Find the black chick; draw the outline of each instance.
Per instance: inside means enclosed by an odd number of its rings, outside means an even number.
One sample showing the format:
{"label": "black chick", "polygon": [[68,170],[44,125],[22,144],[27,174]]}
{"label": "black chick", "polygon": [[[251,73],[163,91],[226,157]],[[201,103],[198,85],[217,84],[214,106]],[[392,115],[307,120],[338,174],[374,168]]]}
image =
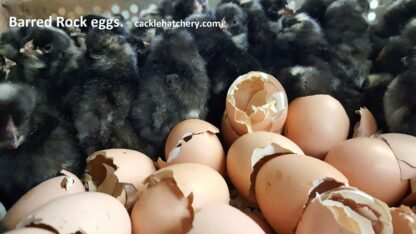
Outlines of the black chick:
{"label": "black chick", "polygon": [[8,59],[7,58],[0,55],[0,82],[3,82],[7,80],[11,70],[17,64],[13,61]]}
{"label": "black chick", "polygon": [[87,80],[84,83],[80,92],[79,102],[74,120],[76,128],[78,132],[78,138],[86,153],[90,154],[98,150],[109,148],[126,148],[135,149],[138,143],[136,134],[134,133],[128,117],[138,86],[138,81],[139,77],[137,65],[137,56],[134,50],[125,37],[114,33],[110,31],[103,31],[96,29],[89,32],[86,39],[87,47],[87,63],[88,69],[86,73]]}
{"label": "black chick", "polygon": [[[223,31],[218,28],[198,28],[200,29],[189,28],[188,30],[192,33],[199,51],[206,63],[206,67],[211,84],[210,91],[210,97],[208,103],[208,113],[207,120],[218,127],[221,126],[221,118],[225,109],[225,101],[227,92],[229,87],[236,78],[251,71],[255,71],[262,70],[259,62],[247,52],[237,47],[230,37],[226,35]],[[190,21],[203,22],[215,21],[215,17],[205,14],[195,14],[186,19]]]}
{"label": "black chick", "polygon": [[[74,88],[82,83],[82,74],[84,70],[84,53],[64,31],[56,28],[43,28],[37,27],[31,29],[22,42],[23,46],[19,49],[21,54],[17,60],[19,70],[23,73],[16,76],[18,77],[24,76],[24,82],[36,87],[46,96],[48,104],[67,119],[71,119],[72,115],[71,111],[76,103],[73,99],[72,93]],[[11,79],[16,79],[11,73]]]}
{"label": "black chick", "polygon": [[79,146],[73,131],[44,104],[41,97],[34,89],[27,86],[8,83],[1,83],[0,88],[0,201],[8,208],[26,192],[36,185],[52,177],[57,176],[62,168],[70,171],[78,176],[82,175],[85,157],[80,152]]}
{"label": "black chick", "polygon": [[288,4],[287,0],[260,0],[260,4],[261,4],[266,15],[269,20],[274,21],[278,21],[282,15],[284,15],[286,10],[288,10],[287,8]]}
{"label": "black chick", "polygon": [[248,46],[247,35],[247,28],[246,15],[244,11],[242,10],[240,6],[234,3],[230,2],[231,3],[225,3],[218,5],[215,11],[215,17],[217,21],[221,23],[220,29],[224,31],[234,42],[237,47],[243,50],[247,50]]}
{"label": "black chick", "polygon": [[159,11],[160,15],[166,19],[171,20],[176,20],[176,21],[185,19],[187,17],[192,14],[197,13],[206,13],[208,9],[208,0],[164,0],[160,3],[159,7]]}
{"label": "black chick", "polygon": [[408,134],[416,136],[416,100],[415,96],[416,88],[416,46],[405,60],[407,65],[406,70],[393,80],[384,96],[384,109],[387,123],[391,132],[395,132]]}
{"label": "black chick", "polygon": [[135,101],[132,111],[131,118],[134,124],[134,128],[139,136],[140,150],[149,156],[155,158],[163,152],[163,147],[165,139],[172,128],[177,124],[185,119],[200,118],[204,118],[206,114],[206,105],[209,93],[209,80],[206,73],[205,64],[198,52],[198,50],[190,33],[183,29],[171,29],[164,32],[156,37],[152,43],[150,53],[148,57],[143,71],[139,89],[139,96]]}

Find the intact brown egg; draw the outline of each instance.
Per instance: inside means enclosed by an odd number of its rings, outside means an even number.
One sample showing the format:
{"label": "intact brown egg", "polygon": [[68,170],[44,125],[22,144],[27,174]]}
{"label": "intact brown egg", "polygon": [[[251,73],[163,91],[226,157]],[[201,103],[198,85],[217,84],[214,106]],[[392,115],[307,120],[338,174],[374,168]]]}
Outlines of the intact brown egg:
{"label": "intact brown egg", "polygon": [[316,196],[308,205],[297,227],[296,234],[329,234],[342,233],[349,234],[360,233],[389,234],[393,233],[392,221],[388,206],[383,202],[374,198],[367,194],[354,188],[348,187],[342,187],[320,194],[316,194]]}
{"label": "intact brown egg", "polygon": [[261,211],[268,222],[278,234],[293,233],[299,220],[303,213],[303,208],[309,200],[310,193],[314,192],[317,186],[322,184],[326,180],[334,181],[336,185],[349,182],[342,173],[330,165],[313,157],[297,155],[285,155],[269,159],[259,170],[255,182],[255,193]]}
{"label": "intact brown egg", "polygon": [[96,152],[87,159],[87,166],[85,183],[89,191],[95,191],[105,193],[116,197],[127,209],[131,209],[135,201],[142,191],[144,186],[144,182],[147,178],[149,176],[156,171],[155,165],[151,159],[140,152],[126,149],[109,149]]}
{"label": "intact brown egg", "polygon": [[251,132],[258,131],[266,131],[280,133],[281,130],[285,122],[287,114],[287,98],[284,89],[278,80],[271,75],[261,72],[250,72],[237,78],[230,87],[227,94],[226,103],[226,111],[228,118],[230,124],[236,132],[240,135]]}
{"label": "intact brown egg", "polygon": [[252,185],[251,180],[251,176],[253,172],[255,164],[260,161],[264,157],[279,154],[303,154],[303,152],[295,143],[283,136],[272,132],[254,132],[246,134],[238,139],[230,148],[227,155],[227,173],[233,184],[242,196],[248,200],[254,200],[254,198],[250,196],[250,190]]}
{"label": "intact brown egg", "polygon": [[312,96],[301,97],[292,101],[289,106],[288,114],[284,131],[284,135],[297,144],[305,153],[307,155],[322,159],[324,158],[328,151],[339,143],[347,139],[350,126],[350,121],[344,108],[339,101],[332,97],[327,95],[314,95]]}
{"label": "intact brown egg", "polygon": [[28,215],[42,206],[60,197],[76,193],[85,192],[85,189],[81,181],[74,175],[67,171],[62,170],[62,175],[45,181],[33,188],[19,199],[8,211],[5,217],[2,221],[7,227],[11,229],[15,228],[17,224],[21,221]]}
{"label": "intact brown egg", "polygon": [[56,199],[44,205],[25,218],[22,222],[18,224],[18,228],[23,227],[35,227],[42,228],[53,231],[55,233],[77,233],[100,234],[131,234],[131,225],[130,218],[126,209],[118,200],[113,197],[103,193],[91,192],[85,192],[64,196]]}
{"label": "intact brown egg", "polygon": [[174,127],[168,136],[165,147],[165,154],[166,162],[159,158],[158,165],[160,168],[179,163],[197,163],[209,166],[221,174],[224,174],[225,168],[225,154],[221,143],[216,134],[220,131],[214,126],[206,121],[195,119],[189,119],[180,123]]}
{"label": "intact brown egg", "polygon": [[365,137],[351,139],[341,143],[332,149],[328,154],[325,161],[333,166],[343,173],[348,179],[351,185],[390,205],[393,205],[400,201],[406,193],[409,187],[409,180],[401,180],[401,172],[396,158],[388,145],[381,139]]}

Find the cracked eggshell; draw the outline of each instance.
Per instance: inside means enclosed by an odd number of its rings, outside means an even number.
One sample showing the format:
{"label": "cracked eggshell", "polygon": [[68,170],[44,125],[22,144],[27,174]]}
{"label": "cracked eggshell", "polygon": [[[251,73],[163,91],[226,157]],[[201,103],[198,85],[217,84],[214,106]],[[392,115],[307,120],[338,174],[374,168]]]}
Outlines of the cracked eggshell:
{"label": "cracked eggshell", "polygon": [[71,233],[106,234],[131,234],[131,225],[130,218],[126,209],[118,200],[113,197],[103,193],[91,192],[72,194],[58,198],[41,207],[25,218],[22,222],[17,225],[19,227],[31,227],[48,228],[48,230],[54,230],[55,233]]}
{"label": "cracked eggshell", "polygon": [[229,122],[229,120],[226,112],[225,112],[222,119],[221,129],[222,137],[223,140],[225,145],[227,148],[231,146],[240,136],[233,128]]}
{"label": "cracked eggshell", "polygon": [[253,234],[263,234],[265,233],[259,225],[247,215],[235,208],[231,206],[224,204],[212,203],[214,204],[209,204],[201,208],[196,214],[189,234],[201,234],[224,233]]}
{"label": "cracked eggshell", "polygon": [[275,154],[280,154],[284,153],[289,154],[299,154],[303,155],[303,152],[297,145],[287,138],[279,134],[268,132],[254,132],[246,134],[238,139],[230,148],[227,154],[227,173],[233,184],[242,196],[248,200],[253,200],[253,197],[250,197],[251,179],[255,164],[263,157]]}
{"label": "cracked eggshell", "polygon": [[409,207],[405,206],[401,206],[398,208],[392,208],[390,209],[392,218],[393,226],[394,230],[393,231],[394,234],[416,234],[416,215]]}
{"label": "cracked eggshell", "polygon": [[154,163],[150,158],[140,152],[126,149],[109,149],[96,152],[88,157],[85,183],[88,190],[91,191],[102,192],[114,196],[124,205],[129,209],[133,206],[137,198],[144,189],[144,181],[152,174],[156,171]]}
{"label": "cracked eggshell", "polygon": [[186,233],[191,229],[194,216],[194,212],[192,207],[193,197],[192,193],[185,197],[183,193],[179,188],[174,178],[170,176],[163,177],[165,178],[150,177],[147,184],[147,188],[140,197],[135,204],[131,214],[132,225],[134,234],[145,233]]}
{"label": "cracked eggshell", "polygon": [[263,165],[258,172],[255,181],[255,193],[260,210],[268,222],[277,233],[285,234],[294,232],[298,221],[303,213],[303,208],[308,202],[310,192],[314,190],[316,186],[326,179],[332,179],[341,183],[347,184],[348,180],[344,175],[332,166],[322,161],[312,157],[299,155],[285,155],[273,158]]}
{"label": "cracked eggshell", "polygon": [[342,142],[331,150],[326,157],[325,161],[333,166],[343,173],[348,179],[351,185],[390,205],[394,205],[404,197],[409,188],[409,180],[402,181],[400,169],[396,158],[388,145],[382,139],[364,137],[355,138]]}
{"label": "cracked eggshell", "polygon": [[321,194],[317,194],[315,198],[311,200],[301,218],[297,227],[296,234],[330,234],[339,233],[352,234],[356,233],[375,234],[388,234],[393,233],[392,221],[388,206],[383,202],[374,198],[367,194],[354,188],[348,187],[341,187]]}
{"label": "cracked eggshell", "polygon": [[356,111],[356,114],[360,115],[360,121],[356,123],[355,127],[354,128],[354,132],[353,137],[369,137],[377,133],[378,132],[378,128],[377,123],[372,113],[366,108],[359,108],[361,109]]}
{"label": "cracked eggshell", "polygon": [[168,136],[165,147],[165,154],[166,162],[159,158],[158,163],[159,168],[160,168],[179,163],[196,163],[209,166],[223,175],[225,170],[225,153],[220,141],[216,134],[219,134],[219,129],[213,125],[205,121],[197,119],[189,119],[180,123],[174,127]]}
{"label": "cracked eggshell", "polygon": [[402,180],[406,180],[411,179],[416,177],[416,137],[410,135],[395,133],[389,133],[387,134],[382,134],[378,136],[378,138],[384,140],[391,149],[398,161],[401,173]]}
{"label": "cracked eggshell", "polygon": [[21,221],[28,215],[40,207],[60,197],[76,193],[85,192],[85,189],[81,181],[74,175],[67,171],[61,171],[62,175],[45,181],[33,188],[19,199],[8,211],[5,217],[2,222],[3,222],[5,226],[11,229],[15,228],[17,224]]}
{"label": "cracked eggshell", "polygon": [[324,158],[328,151],[339,143],[347,139],[349,133],[350,121],[344,108],[338,100],[328,95],[315,95],[311,96],[301,97],[292,101],[289,106],[289,110],[284,131],[284,135],[296,143],[305,153],[307,155],[322,159]]}
{"label": "cracked eggshell", "polygon": [[3,233],[4,234],[54,234],[54,232],[39,228],[19,228],[21,229],[16,229]]}
{"label": "cracked eggshell", "polygon": [[231,125],[239,135],[242,135],[249,132],[260,131],[267,131],[279,133],[285,123],[287,114],[287,97],[284,88],[277,79],[270,75],[262,72],[250,72],[237,78],[230,87],[227,94],[226,103],[226,111]]}
{"label": "cracked eggshell", "polygon": [[203,206],[210,203],[223,203],[228,204],[230,200],[230,195],[227,184],[222,176],[218,172],[207,166],[199,164],[183,163],[181,164],[175,164],[161,169],[152,175],[153,178],[164,178],[168,172],[170,173],[185,196],[188,197],[192,192],[193,196],[193,201],[192,205],[195,211]]}

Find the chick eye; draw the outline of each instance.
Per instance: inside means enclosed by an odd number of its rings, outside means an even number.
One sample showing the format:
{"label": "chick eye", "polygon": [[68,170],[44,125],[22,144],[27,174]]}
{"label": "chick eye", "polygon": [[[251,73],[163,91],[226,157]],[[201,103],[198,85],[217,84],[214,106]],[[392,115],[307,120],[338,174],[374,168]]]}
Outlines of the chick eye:
{"label": "chick eye", "polygon": [[238,24],[238,20],[235,20],[231,23],[234,25]]}
{"label": "chick eye", "polygon": [[42,50],[43,52],[48,53],[52,52],[53,48],[53,45],[52,44],[48,44],[46,45],[42,48]]}

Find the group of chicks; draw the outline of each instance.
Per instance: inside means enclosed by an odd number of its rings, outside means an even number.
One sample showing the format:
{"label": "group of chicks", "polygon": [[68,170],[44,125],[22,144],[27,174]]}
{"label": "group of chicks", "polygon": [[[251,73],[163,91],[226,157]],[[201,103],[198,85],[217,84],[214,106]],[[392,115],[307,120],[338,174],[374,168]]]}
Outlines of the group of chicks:
{"label": "group of chicks", "polygon": [[[98,150],[109,148],[126,148],[140,151],[153,158],[161,155],[165,138],[176,124],[186,119],[196,118],[205,119],[219,127],[225,107],[225,100],[228,88],[237,77],[250,71],[263,71],[274,75],[284,85],[290,101],[297,97],[316,94],[330,94],[342,102],[351,119],[355,118],[354,111],[365,105],[373,112],[384,130],[416,135],[416,63],[416,0],[398,0],[390,7],[377,24],[370,25],[366,19],[369,9],[368,0],[308,0],[296,11],[290,8],[285,0],[223,0],[213,9],[209,9],[207,0],[164,0],[161,4],[142,11],[140,20],[181,20],[203,22],[221,21],[221,27],[164,29],[160,28],[129,28],[125,26],[108,30],[99,30],[93,27],[71,29],[65,28],[16,28],[2,34],[0,40],[1,70],[0,85],[0,201],[9,208],[19,197],[35,185],[58,174],[62,167],[82,177],[86,156]],[[97,15],[87,15],[88,20],[105,18]]]}

